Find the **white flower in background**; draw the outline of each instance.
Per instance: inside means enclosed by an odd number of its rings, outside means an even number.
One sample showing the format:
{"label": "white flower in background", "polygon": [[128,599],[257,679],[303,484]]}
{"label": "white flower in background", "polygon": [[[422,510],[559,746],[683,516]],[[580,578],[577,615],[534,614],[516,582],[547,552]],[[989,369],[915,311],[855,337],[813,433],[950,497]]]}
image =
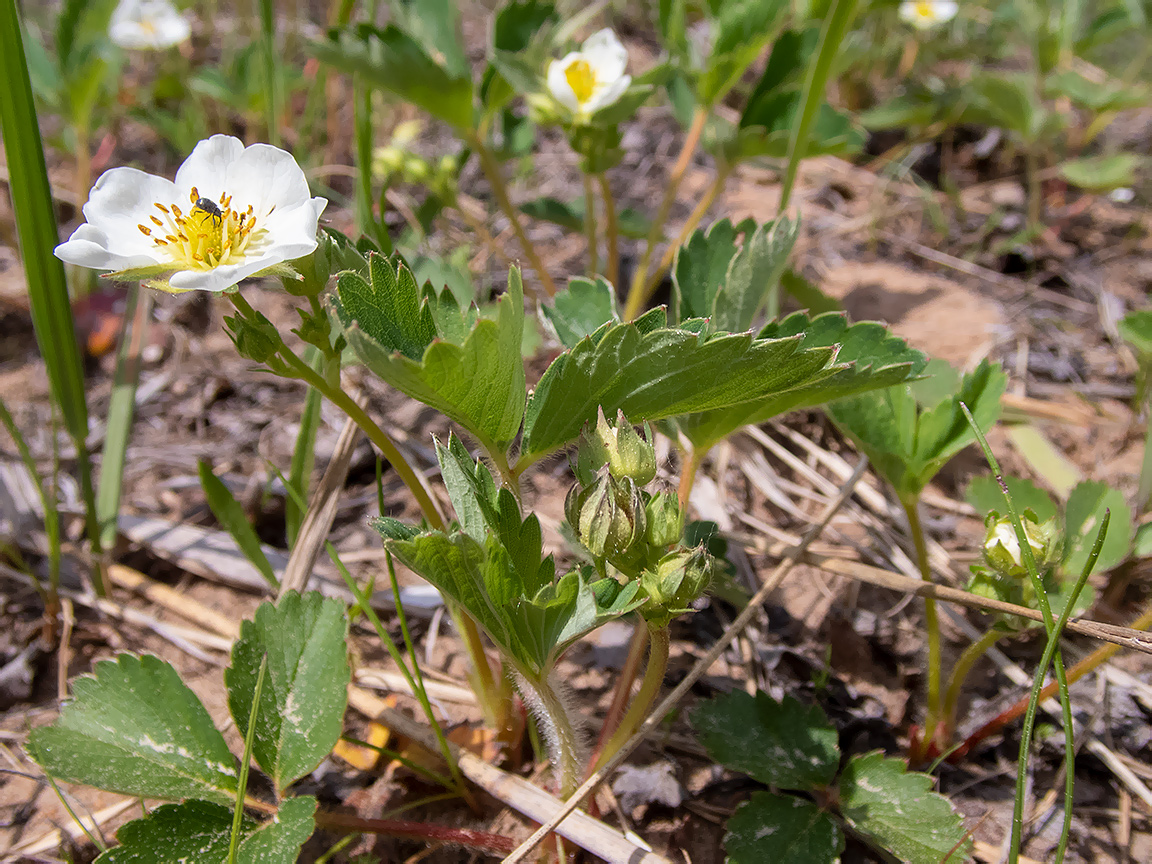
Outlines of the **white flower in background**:
{"label": "white flower in background", "polygon": [[1107,195],[1112,202],[1125,204],[1132,202],[1135,197],[1135,193],[1133,189],[1128,187],[1121,187],[1113,190]]}
{"label": "white flower in background", "polygon": [[586,40],[579,51],[571,52],[561,59],[552,61],[548,67],[547,84],[552,96],[561,104],[579,116],[585,118],[618,100],[628,88],[632,78],[625,73],[628,58],[627,51],[611,29],[605,28],[595,33]]}
{"label": "white flower in background", "polygon": [[146,270],[156,274],[172,272],[167,285],[173,291],[196,290],[221,291],[271,266],[307,255],[316,249],[318,220],[328,200],[311,197],[304,173],[289,153],[264,143],[246,147],[235,137],[216,135],[200,142],[177,172],[175,182],[128,167],[111,168],[98,179],[83,210],[86,221],[54,253],[67,263],[104,271]]}
{"label": "white flower in background", "polygon": [[175,46],[187,40],[191,32],[189,21],[167,0],[121,0],[111,16],[109,36],[114,43],[125,49],[143,49],[160,50]]}
{"label": "white flower in background", "polygon": [[947,0],[906,0],[900,4],[899,17],[905,22],[920,30],[927,30],[945,23],[955,17],[958,11],[958,3]]}

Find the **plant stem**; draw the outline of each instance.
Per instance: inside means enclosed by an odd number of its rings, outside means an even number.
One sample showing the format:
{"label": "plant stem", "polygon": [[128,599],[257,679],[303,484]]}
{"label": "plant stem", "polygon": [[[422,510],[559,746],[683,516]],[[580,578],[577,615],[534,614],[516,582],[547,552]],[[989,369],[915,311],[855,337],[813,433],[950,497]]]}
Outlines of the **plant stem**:
{"label": "plant stem", "polygon": [[468,136],[468,140],[473,149],[477,152],[483,172],[491,187],[495,198],[499,207],[509,221],[527,258],[536,272],[546,295],[551,298],[556,292],[556,286],[549,275],[535,246],[528,237],[517,212],[510,199],[499,163],[482,139],[474,132]]}
{"label": "plant stem", "polygon": [[592,774],[597,770],[619,751],[645,719],[663,682],[669,658],[669,627],[665,625],[660,626],[648,624],[651,645],[646,670],[641,686],[619,726],[602,749],[593,767]]}
{"label": "plant stem", "polygon": [[608,739],[618,728],[631,692],[632,685],[636,678],[648,643],[648,628],[639,621],[634,628],[627,657],[614,686],[612,701],[605,717],[587,774],[591,774],[595,767],[595,763],[605,746]]}
{"label": "plant stem", "polygon": [[564,703],[552,685],[552,677],[548,672],[538,676],[527,674],[522,668],[517,671],[521,692],[526,701],[533,707],[538,723],[544,726],[542,730],[553,764],[554,770],[558,770],[559,790],[560,798],[567,799],[577,787],[581,779],[579,753],[579,739]]}
{"label": "plant stem", "polygon": [[965,681],[974,664],[1004,635],[1003,631],[992,628],[965,649],[953,667],[944,699],[943,711],[945,744],[949,743],[956,726],[956,712],[959,696]]}
{"label": "plant stem", "polygon": [[723,165],[718,167],[718,173],[711,187],[694,209],[685,222],[673,243],[668,246],[664,252],[658,267],[651,275],[645,288],[648,297],[652,294],[672,265],[677,251],[687,240],[710,209],[721,192],[732,170],[731,166]]}
{"label": "plant stem", "polygon": [[599,183],[605,214],[605,229],[607,244],[607,260],[605,274],[609,282],[616,288],[619,278],[619,231],[615,201],[612,194],[610,183],[605,173],[601,173],[597,175]]}
{"label": "plant stem", "polygon": [[[937,607],[935,599],[925,598],[925,622],[928,653],[927,708],[921,750],[926,751],[936,734],[936,726],[942,718],[941,707],[941,640]],[[932,581],[926,541],[918,514],[919,494],[899,496],[908,520],[910,533],[914,543],[918,567],[925,583]]]}
{"label": "plant stem", "polygon": [[[431,526],[437,530],[444,530],[445,522],[422,477],[407,462],[399,450],[389,437],[353,399],[340,388],[332,386],[286,346],[282,346],[278,356],[285,361],[295,377],[310,384],[349,416],[378,448],[416,499],[418,505]],[[233,293],[232,298],[240,296]]]}
{"label": "plant stem", "polygon": [[[952,758],[957,760],[965,756],[983,740],[999,731],[1022,716],[1026,713],[1029,697],[1024,697],[1011,707],[998,715],[967,738]],[[1114,643],[1109,643],[1099,647],[1067,670],[1067,683],[1071,685],[1109,660],[1121,650],[1121,646]],[[1150,602],[1140,616],[1126,626],[1135,630],[1146,630],[1152,627],[1152,602]],[[1054,681],[1044,687],[1040,695],[1040,702],[1050,698],[1058,691],[1058,682]]]}
{"label": "plant stem", "polygon": [[640,314],[648,297],[646,292],[651,258],[656,245],[659,241],[677,194],[679,186],[696,150],[708,116],[708,106],[701,105],[697,107],[677,161],[669,177],[667,188],[659,209],[650,229],[642,256],[629,288],[624,314],[624,320],[632,320]]}
{"label": "plant stem", "polygon": [[594,278],[599,269],[598,256],[597,234],[593,188],[593,176],[585,172],[583,176],[584,198],[584,226],[588,247],[588,269],[587,274],[589,278]]}
{"label": "plant stem", "polygon": [[681,513],[686,513],[691,493],[696,476],[707,454],[707,450],[699,450],[691,447],[690,453],[681,452],[681,474],[678,489],[678,496]]}
{"label": "plant stem", "polygon": [[378,834],[430,843],[449,844],[483,852],[505,855],[512,851],[515,845],[511,838],[492,833],[421,822],[361,818],[352,814],[318,811],[314,816],[318,827],[331,830]]}
{"label": "plant stem", "polygon": [[[1146,432],[1143,456],[1139,481],[1138,494],[1136,503],[1138,512],[1146,512],[1149,502],[1152,498],[1152,400],[1146,404],[1145,418]],[[1145,394],[1148,394],[1147,383],[1147,371],[1142,363],[1142,384]]]}
{"label": "plant stem", "polygon": [[1027,192],[1028,226],[1032,232],[1038,232],[1041,226],[1042,210],[1042,190],[1038,156],[1033,145],[1026,145],[1025,161],[1027,180]]}

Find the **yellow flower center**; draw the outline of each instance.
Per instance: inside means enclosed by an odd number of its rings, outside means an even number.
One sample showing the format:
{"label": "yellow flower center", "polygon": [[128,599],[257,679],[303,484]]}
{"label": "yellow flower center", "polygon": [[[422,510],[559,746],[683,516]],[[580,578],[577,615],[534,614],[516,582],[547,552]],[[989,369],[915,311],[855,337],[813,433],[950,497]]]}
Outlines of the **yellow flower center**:
{"label": "yellow flower center", "polygon": [[192,187],[190,194],[191,208],[186,216],[177,204],[166,205],[156,201],[153,205],[160,214],[149,214],[150,225],[138,224],[139,230],[164,252],[176,269],[207,271],[226,264],[243,262],[248,247],[265,233],[265,228],[257,226],[257,219],[250,204],[244,212],[232,207],[232,197],[226,193],[222,194],[218,203],[201,197],[196,187]]}
{"label": "yellow flower center", "polygon": [[919,0],[915,4],[915,13],[919,18],[934,20],[936,16],[934,5],[930,0]]}
{"label": "yellow flower center", "polygon": [[565,76],[568,83],[580,104],[587,102],[593,94],[596,84],[596,76],[591,66],[586,60],[578,59],[571,62],[565,71]]}

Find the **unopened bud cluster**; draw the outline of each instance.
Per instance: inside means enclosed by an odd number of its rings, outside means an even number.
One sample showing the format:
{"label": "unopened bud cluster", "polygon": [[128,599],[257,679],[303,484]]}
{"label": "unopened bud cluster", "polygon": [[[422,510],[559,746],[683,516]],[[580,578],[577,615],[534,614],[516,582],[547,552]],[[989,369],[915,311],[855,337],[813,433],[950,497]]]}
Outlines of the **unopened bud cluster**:
{"label": "unopened bud cluster", "polygon": [[460,167],[459,158],[454,154],[445,155],[434,161],[413,152],[410,147],[420,130],[419,123],[412,121],[398,126],[390,145],[374,149],[371,165],[372,174],[386,184],[395,180],[426,187],[445,201],[452,201],[455,197]]}
{"label": "unopened bud cluster", "polygon": [[[993,511],[986,520],[986,533],[982,551],[984,564],[971,567],[973,575],[967,590],[975,594],[1035,609],[1039,606],[1034,584],[1029,577],[1024,553],[1011,518],[1002,516]],[[1058,525],[1054,518],[1041,522],[1031,510],[1025,510],[1020,519],[1023,532],[1041,580],[1046,586],[1058,576],[1052,572],[1060,557],[1062,541]],[[1029,620],[1009,615],[1000,615],[999,627],[1014,631],[1033,625]]]}
{"label": "unopened bud cluster", "polygon": [[641,488],[656,479],[656,458],[650,429],[640,434],[621,412],[611,425],[601,410],[595,427],[584,430],[574,468],[578,479],[565,500],[566,517],[576,536],[601,567],[610,563],[625,580],[638,579],[649,600],[641,610],[647,619],[664,624],[690,608],[690,604],[709,587],[716,561],[705,550],[679,547],[684,532],[683,516],[677,496],[667,492],[651,493]]}

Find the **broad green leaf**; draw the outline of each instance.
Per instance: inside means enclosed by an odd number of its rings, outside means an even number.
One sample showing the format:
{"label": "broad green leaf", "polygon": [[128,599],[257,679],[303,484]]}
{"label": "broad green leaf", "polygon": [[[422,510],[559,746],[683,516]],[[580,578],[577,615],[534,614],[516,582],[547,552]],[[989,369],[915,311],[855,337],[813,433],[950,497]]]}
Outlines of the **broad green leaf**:
{"label": "broad green leaf", "polygon": [[559,356],[549,367],[538,384],[527,408],[520,465],[528,464],[574,441],[585,423],[593,422],[600,406],[609,417],[621,409],[635,423],[756,401],[831,375],[836,370],[828,365],[835,352],[830,348],[800,349],[800,336],[782,339],[754,339],[752,334],[706,336],[688,329],[650,326],[659,323],[654,317],[649,321],[609,325]]}
{"label": "broad green leaf", "polygon": [[362,75],[369,84],[392,93],[459,129],[472,129],[474,116],[472,75],[466,69],[463,74],[454,74],[431,58],[418,41],[392,24],[382,30],[367,24],[359,24],[352,27],[330,30],[326,40],[310,42],[309,50],[320,60],[343,72]]}
{"label": "broad green leaf", "polygon": [[739,807],[726,824],[724,843],[730,864],[833,864],[844,850],[845,843],[842,830],[832,816],[811,802],[794,796],[758,791]]}
{"label": "broad green leaf", "polygon": [[620,317],[614,288],[604,279],[598,277],[595,281],[582,278],[572,278],[565,289],[558,292],[549,305],[541,305],[540,310],[544,317],[551,325],[561,343],[567,348],[573,348],[580,340],[593,334],[605,324],[619,322]]}
{"label": "broad green leaf", "polygon": [[1091,191],[1108,191],[1122,187],[1131,186],[1136,182],[1137,171],[1142,161],[1136,154],[1127,153],[1095,156],[1069,160],[1061,164],[1059,168],[1061,177],[1072,185]]}
{"label": "broad green leaf", "polygon": [[1016,134],[1025,144],[1035,143],[1046,122],[1046,108],[1040,104],[1032,86],[1030,76],[1022,74],[988,73],[974,77],[968,84],[977,97],[977,101],[965,113],[973,119],[983,119],[991,125],[999,126]]}
{"label": "broad green leaf", "polygon": [[700,77],[697,87],[698,99],[705,105],[714,105],[726,95],[787,20],[785,0],[732,0],[721,7],[719,15],[713,22],[715,35],[705,71]]}
{"label": "broad green leaf", "polygon": [[515,53],[526,49],[535,35],[543,26],[556,18],[555,6],[551,3],[537,0],[513,0],[503,4],[496,13],[493,23],[493,47],[498,50]]}
{"label": "broad green leaf", "polygon": [[511,535],[512,516],[507,512],[498,516],[506,542],[518,551],[515,556],[492,534],[484,544],[463,533],[428,532],[404,541],[382,532],[386,547],[409,567],[468,610],[510,660],[533,675],[546,674],[562,651],[573,641],[608,620],[623,615],[637,607],[637,583],[609,592],[579,573],[570,573],[554,581],[551,557],[541,561],[537,550],[534,575],[528,549],[539,549],[539,526],[534,515],[520,522],[518,509],[515,514],[516,529],[530,535],[517,537]]}
{"label": "broad green leaf", "polygon": [[460,34],[460,19],[459,4],[451,0],[391,0],[390,6],[405,30],[415,42],[425,47],[436,62],[442,65],[448,74],[456,78],[470,77],[472,73]]}
{"label": "broad green leaf", "polygon": [[482,498],[487,502],[493,502],[496,497],[496,488],[491,473],[482,461],[474,460],[458,437],[450,432],[447,447],[443,446],[434,436],[433,442],[445,486],[463,532],[481,542],[486,535],[487,525],[484,514],[478,499]]}
{"label": "broad green leaf", "polygon": [[[585,198],[581,196],[569,202],[565,202],[553,197],[545,196],[525,202],[519,206],[520,211],[533,218],[554,223],[575,232],[584,231]],[[623,208],[617,212],[617,229],[620,236],[635,239],[645,239],[651,229],[651,221],[645,213],[629,208]]]}
{"label": "broad green leaf", "polygon": [[[399,267],[395,290],[405,297],[393,300],[394,307],[403,309],[407,329],[401,330],[396,323],[383,324],[379,310],[371,308],[375,297],[390,297],[392,267],[373,259],[372,284],[353,274],[345,274],[337,282],[337,294],[332,304],[350,346],[365,365],[391,385],[459,422],[492,453],[506,448],[519,431],[526,398],[524,368],[521,353],[524,326],[523,291],[519,273],[514,267],[509,274],[508,289],[498,302],[496,320],[473,320],[474,311],[463,316],[449,290],[438,295],[426,290],[421,302],[413,279],[404,277],[407,268]],[[453,340],[470,327],[462,342]]]}
{"label": "broad green leaf", "polygon": [[766,693],[758,691],[755,697],[738,690],[703,703],[692,712],[692,724],[711,758],[731,769],[743,772],[757,780],[778,789],[810,790],[830,784],[835,776],[839,761],[838,734],[818,706],[805,706],[789,696],[779,703]]}
{"label": "broad green leaf", "polygon": [[674,320],[682,321],[694,318],[707,318],[713,311],[714,299],[724,281],[729,265],[737,250],[736,239],[740,229],[725,218],[715,222],[706,230],[698,229],[677,250],[672,271]]}
{"label": "broad green leaf", "polygon": [[427,347],[437,335],[430,305],[422,301],[419,288],[410,270],[401,263],[391,261],[380,255],[368,255],[369,280],[352,271],[340,273],[337,282],[337,292],[340,300],[342,320],[354,321],[357,327],[387,351],[396,352],[414,360],[421,359]]}
{"label": "broad green leaf", "polygon": [[[232,808],[205,801],[193,800],[177,805],[166,805],[156,808],[145,817],[126,824],[117,831],[120,844],[96,858],[97,864],[225,864],[228,860],[233,817]],[[241,824],[241,841],[237,850],[236,864],[295,864],[301,847],[314,831],[315,798],[310,795],[286,800],[274,818],[262,826],[246,817]]]}
{"label": "broad green leaf", "polygon": [[1102,521],[1105,509],[1110,509],[1111,516],[1106,537],[1095,567],[1098,573],[1112,568],[1127,558],[1130,548],[1132,525],[1131,512],[1120,491],[1100,482],[1086,481],[1077,485],[1071,492],[1066,507],[1064,568],[1068,574],[1079,575],[1086,564]]}
{"label": "broad green leaf", "polygon": [[[1041,523],[1058,515],[1057,508],[1048,493],[1027,480],[1005,475],[1004,480],[1010,492],[1015,509],[1021,513],[1026,509],[1031,509]],[[1002,490],[994,477],[990,475],[982,475],[973,478],[969,484],[966,494],[966,501],[975,508],[982,517],[993,511],[1002,514],[1007,512]]]}
{"label": "broad green leaf", "polygon": [[33,730],[28,741],[29,754],[54,777],[128,795],[165,800],[200,798],[231,805],[238,791],[236,761],[202,704],[180,679],[174,668],[156,657],[121,654],[115,661],[97,662],[93,675],[79,677],[72,683],[73,698],[62,706],[60,716],[53,724]]}
{"label": "broad green leaf", "polygon": [[266,602],[258,608],[254,621],[242,621],[240,638],[233,646],[231,663],[224,675],[230,710],[239,729],[247,729],[253,705],[252,700],[262,658],[267,657],[267,667],[257,716],[253,753],[256,762],[272,778],[279,792],[318,766],[337,741],[341,732],[350,676],[346,642],[348,623],[342,602],[325,598],[317,591],[302,596],[291,590],[274,605]]}
{"label": "broad green leaf", "polygon": [[225,484],[214,474],[209,463],[202,459],[197,462],[200,481],[210,509],[217,520],[229,533],[245,556],[257,569],[273,589],[278,589],[279,583],[274,570],[265,553],[260,540],[242,507]]}
{"label": "broad green leaf", "polygon": [[773,339],[799,335],[802,339],[801,348],[808,349],[836,346],[837,351],[831,373],[791,389],[766,395],[757,401],[744,403],[724,409],[703,412],[679,419],[680,428],[697,449],[707,449],[744,425],[764,422],[788,411],[817,406],[842,398],[895,385],[919,374],[927,359],[877,322],[859,322],[851,325],[842,313],[829,313],[810,318],[805,313],[794,313],[782,321],[769,323],[760,333],[760,338]]}
{"label": "broad green leaf", "polygon": [[1152,556],[1152,523],[1144,523],[1137,528],[1133,545],[1133,555],[1137,557],[1144,558]]}
{"label": "broad green leaf", "polygon": [[842,815],[854,830],[908,864],[939,864],[950,854],[955,861],[966,861],[971,842],[966,836],[963,821],[953,810],[946,798],[932,791],[932,778],[926,774],[909,773],[902,759],[884,757],[881,752],[852,757],[839,780],[839,798]]}
{"label": "broad green leaf", "polygon": [[999,417],[1001,396],[1007,379],[998,367],[983,361],[977,369],[963,377],[959,391],[952,397],[930,407],[922,407],[907,385],[837,401],[828,406],[828,413],[845,434],[868,456],[873,465],[896,489],[899,495],[917,495],[949,459],[975,439],[958,403],[965,402],[982,430],[990,428]]}
{"label": "broad green leaf", "polygon": [[711,322],[713,329],[720,331],[740,332],[751,328],[756,316],[778,283],[799,232],[799,220],[794,221],[782,216],[773,222],[762,225],[745,238],[744,244],[729,263],[724,282],[714,301]]}
{"label": "broad green leaf", "polygon": [[1045,93],[1048,98],[1066,97],[1079,107],[1095,112],[1118,111],[1141,107],[1147,104],[1149,95],[1145,87],[1128,85],[1113,81],[1093,82],[1071,69],[1063,69],[1048,76],[1045,81]]}
{"label": "broad green leaf", "polygon": [[1118,322],[1117,328],[1122,338],[1133,346],[1137,353],[1152,358],[1152,309],[1133,311],[1128,314]]}

